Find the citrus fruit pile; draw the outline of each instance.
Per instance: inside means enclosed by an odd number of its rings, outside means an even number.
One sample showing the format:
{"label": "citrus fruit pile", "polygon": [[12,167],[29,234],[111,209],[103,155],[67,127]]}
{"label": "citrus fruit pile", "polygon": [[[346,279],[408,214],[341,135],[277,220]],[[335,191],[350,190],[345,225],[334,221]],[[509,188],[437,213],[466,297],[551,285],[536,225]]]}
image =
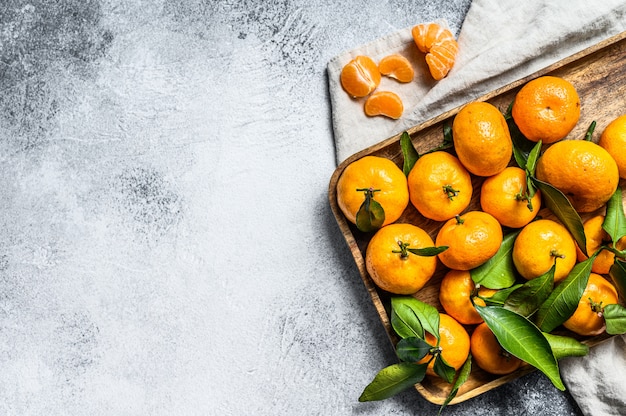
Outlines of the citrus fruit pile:
{"label": "citrus fruit pile", "polygon": [[[391,324],[401,340],[396,347],[402,365],[385,368],[367,388],[360,400],[380,400],[376,393],[391,379],[400,378],[410,386],[429,374],[449,381],[467,379],[472,363],[486,372],[498,375],[510,373],[527,364],[544,372],[558,389],[564,389],[558,371],[558,358],[587,354],[586,338],[599,335],[626,333],[626,309],[620,303],[626,283],[626,227],[620,179],[626,179],[626,115],[607,123],[599,139],[593,140],[593,122],[585,137],[568,137],[580,119],[580,99],[573,84],[563,78],[544,76],[522,85],[505,113],[489,102],[471,102],[462,107],[451,121],[447,149],[440,146],[418,155],[407,132],[400,136],[404,164],[400,167],[385,157],[369,155],[348,164],[337,182],[337,202],[344,215],[360,232],[372,234],[365,250],[365,264],[370,279],[391,298]],[[429,302],[422,301],[419,292],[426,287],[437,296],[428,295]],[[403,219],[420,217],[419,225]]]}
{"label": "citrus fruit pile", "polygon": [[[403,101],[396,92],[378,89],[383,75],[404,84],[413,82],[415,74],[413,65],[409,59],[400,53],[392,53],[381,58],[377,65],[371,56],[361,55],[356,56],[343,67],[340,76],[340,81],[343,88],[349,96],[355,99],[360,99],[366,97],[363,110],[368,117],[382,116],[397,120],[402,116],[404,109]],[[411,33],[415,44],[418,50],[423,53],[432,78],[437,81],[447,76],[454,64],[458,50],[458,44],[451,32],[445,25],[433,22],[416,25],[412,28]]]}

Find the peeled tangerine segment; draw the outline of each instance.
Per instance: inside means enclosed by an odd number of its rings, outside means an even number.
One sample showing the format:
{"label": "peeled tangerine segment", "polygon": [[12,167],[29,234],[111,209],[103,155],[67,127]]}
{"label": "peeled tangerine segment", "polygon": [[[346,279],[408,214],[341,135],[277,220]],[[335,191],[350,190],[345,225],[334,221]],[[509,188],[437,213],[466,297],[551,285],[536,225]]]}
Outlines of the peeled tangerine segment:
{"label": "peeled tangerine segment", "polygon": [[365,103],[364,109],[367,116],[377,116],[379,115],[388,117],[394,119],[400,118],[403,112],[403,105],[402,101],[398,95],[390,91],[378,91],[369,96]]}
{"label": "peeled tangerine segment", "polygon": [[426,61],[432,76],[435,80],[439,80],[445,77],[449,72],[453,66],[458,52],[458,44],[451,32],[444,26],[437,23],[426,23],[417,25],[412,28],[412,36],[416,45],[420,51],[426,53]]}
{"label": "peeled tangerine segment", "polygon": [[381,80],[381,75],[377,65],[370,57],[362,55],[357,56],[347,64],[343,68],[340,75],[340,79],[342,86],[347,93],[353,97],[357,98],[367,96],[377,88]]}
{"label": "peeled tangerine segment", "polygon": [[408,59],[402,55],[398,54],[392,54],[382,58],[378,64],[379,70],[381,74],[395,79],[400,82],[407,83],[413,80],[414,76],[414,70],[412,65]]}

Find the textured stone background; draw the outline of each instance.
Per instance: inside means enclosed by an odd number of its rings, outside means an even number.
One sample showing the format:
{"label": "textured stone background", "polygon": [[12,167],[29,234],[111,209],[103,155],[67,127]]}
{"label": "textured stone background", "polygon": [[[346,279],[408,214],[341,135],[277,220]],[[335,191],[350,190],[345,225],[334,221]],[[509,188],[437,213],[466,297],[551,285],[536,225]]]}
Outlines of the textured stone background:
{"label": "textured stone background", "polygon": [[[378,370],[396,360],[327,204],[327,185],[335,166],[325,66],[334,55],[403,27],[443,17],[458,34],[470,0],[312,2],[307,0],[227,1],[5,0],[0,8],[0,206],[0,415],[396,415],[436,414],[437,409],[411,390],[385,402],[361,404],[356,399]],[[470,401],[448,408],[447,415],[579,415],[569,395],[556,391],[544,376],[534,373]]]}

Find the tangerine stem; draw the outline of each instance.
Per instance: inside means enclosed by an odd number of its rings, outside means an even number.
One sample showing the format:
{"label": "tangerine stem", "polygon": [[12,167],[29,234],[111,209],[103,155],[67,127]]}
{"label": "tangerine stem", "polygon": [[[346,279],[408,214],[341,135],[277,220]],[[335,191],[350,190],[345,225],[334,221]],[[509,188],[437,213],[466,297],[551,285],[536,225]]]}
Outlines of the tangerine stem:
{"label": "tangerine stem", "polygon": [[551,256],[554,257],[561,258],[565,258],[565,256],[564,254],[560,254],[556,249],[552,249],[550,253]]}
{"label": "tangerine stem", "polygon": [[443,191],[447,196],[449,200],[453,200],[453,197],[456,197],[460,191],[461,190],[456,190],[450,185],[442,185]]}
{"label": "tangerine stem", "polygon": [[457,224],[463,224],[465,219],[461,218],[461,216],[457,214],[456,216],[455,214],[455,218],[457,222]]}
{"label": "tangerine stem", "polygon": [[399,240],[397,243],[400,248],[400,250],[392,250],[393,253],[400,253],[400,256],[402,260],[407,259],[409,255],[409,251],[407,249],[409,245],[409,243],[405,243]]}

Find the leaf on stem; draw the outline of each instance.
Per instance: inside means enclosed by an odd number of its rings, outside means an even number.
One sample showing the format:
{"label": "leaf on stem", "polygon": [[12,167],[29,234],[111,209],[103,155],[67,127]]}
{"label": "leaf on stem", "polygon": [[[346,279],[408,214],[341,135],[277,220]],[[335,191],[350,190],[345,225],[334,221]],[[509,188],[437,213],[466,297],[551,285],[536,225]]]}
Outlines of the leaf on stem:
{"label": "leaf on stem", "polygon": [[541,305],[537,311],[535,317],[535,322],[542,331],[546,332],[550,332],[567,320],[575,311],[586,287],[591,271],[592,264],[596,257],[596,253],[586,260],[576,264],[572,270],[564,280],[560,282]]}
{"label": "leaf on stem", "polygon": [[447,363],[441,354],[436,354],[435,360],[433,368],[435,373],[444,380],[448,382],[448,383],[452,383],[456,374],[456,370],[451,366]]}
{"label": "leaf on stem", "polygon": [[543,332],[543,334],[550,344],[552,351],[556,359],[559,360],[562,358],[573,356],[584,356],[588,354],[589,350],[588,346],[571,337],[551,334]]}
{"label": "leaf on stem", "polygon": [[610,267],[609,274],[613,282],[617,289],[619,294],[622,298],[626,298],[626,262],[620,259],[616,258],[613,265]]}
{"label": "leaf on stem", "polygon": [[606,332],[611,335],[617,335],[626,333],[626,308],[619,304],[609,304],[604,307],[603,311],[603,315],[606,325]]}
{"label": "leaf on stem", "polygon": [[423,359],[430,351],[433,347],[421,338],[417,337],[408,337],[400,340],[396,346],[396,355],[401,361],[410,362],[417,362]]}
{"label": "leaf on stem", "polygon": [[359,402],[383,400],[393,396],[415,385],[423,380],[426,372],[427,364],[420,364],[402,362],[387,367],[383,369],[376,375],[374,379],[364,390],[359,398]]}
{"label": "leaf on stem", "polygon": [[514,243],[519,231],[505,235],[499,249],[494,256],[490,258],[487,262],[470,271],[471,278],[477,284],[493,289],[500,289],[507,288],[513,285],[516,279],[515,274],[515,269],[512,258],[512,252]]}
{"label": "leaf on stem", "polygon": [[[407,323],[407,317],[409,322],[413,323],[413,319],[417,319],[423,329],[424,330],[430,333],[439,340],[439,313],[436,308],[428,304],[410,296],[398,296],[392,297],[391,302],[392,310]],[[420,338],[424,337],[423,332]]]}
{"label": "leaf on stem", "polygon": [[572,205],[568,198],[559,190],[553,186],[534,177],[533,176],[532,181],[535,185],[542,193],[546,205],[555,215],[568,230],[572,235],[581,251],[586,255],[588,255],[586,248],[586,237],[584,231],[583,223],[579,215]]}
{"label": "leaf on stem", "polygon": [[516,312],[525,317],[530,317],[548,297],[552,291],[554,286],[554,276],[556,261],[548,272],[534,279],[529,280],[507,297],[503,307]]}
{"label": "leaf on stem", "polygon": [[374,200],[374,193],[378,190],[368,189],[360,189],[356,190],[365,192],[365,199],[361,205],[356,215],[356,225],[359,230],[363,232],[369,232],[374,231],[382,227],[385,219],[385,213],[383,207],[378,202]]}
{"label": "leaf on stem", "polygon": [[626,234],[626,217],[623,210],[622,191],[618,186],[616,191],[612,196],[607,203],[606,214],[602,227],[610,236],[614,244]]}
{"label": "leaf on stem", "polygon": [[408,176],[415,163],[419,159],[419,155],[412,143],[411,139],[407,131],[402,133],[400,140],[400,143],[403,156],[403,171],[406,177]]}
{"label": "leaf on stem", "polygon": [[462,367],[459,372],[454,383],[452,388],[450,392],[441,406],[437,415],[441,415],[443,410],[456,396],[460,387],[467,381],[471,372],[472,362],[472,358],[470,354]]}
{"label": "leaf on stem", "polygon": [[550,379],[554,386],[560,390],[566,390],[559,373],[558,363],[547,340],[539,328],[526,318],[514,312],[504,308],[495,306],[485,306],[475,305],[476,309],[492,331],[503,348],[510,353],[540,370]]}

